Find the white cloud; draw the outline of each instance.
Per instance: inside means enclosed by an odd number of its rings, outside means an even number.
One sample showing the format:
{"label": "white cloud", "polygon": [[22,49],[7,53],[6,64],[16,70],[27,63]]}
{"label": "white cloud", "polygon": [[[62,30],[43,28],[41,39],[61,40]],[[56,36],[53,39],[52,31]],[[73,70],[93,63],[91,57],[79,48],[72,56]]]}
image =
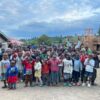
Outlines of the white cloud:
{"label": "white cloud", "polygon": [[[4,30],[12,30],[16,29],[16,30],[20,29],[20,27],[36,22],[39,23],[39,22],[52,23],[58,23],[62,21],[66,23],[71,23],[70,25],[72,25],[73,20],[74,21],[89,19],[94,17],[95,16],[100,16],[100,8],[98,7],[93,8],[94,1],[90,0],[57,0],[0,0],[0,28]],[[99,1],[97,0],[94,2]]]}
{"label": "white cloud", "polygon": [[0,20],[4,20],[5,18],[5,17],[1,15],[0,18]]}

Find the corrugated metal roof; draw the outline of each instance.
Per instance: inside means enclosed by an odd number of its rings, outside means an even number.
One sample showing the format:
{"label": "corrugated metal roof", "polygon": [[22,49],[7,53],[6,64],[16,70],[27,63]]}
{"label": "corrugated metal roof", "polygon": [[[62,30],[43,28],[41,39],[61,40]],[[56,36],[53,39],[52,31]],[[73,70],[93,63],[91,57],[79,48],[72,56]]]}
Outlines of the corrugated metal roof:
{"label": "corrugated metal roof", "polygon": [[0,37],[2,37],[5,41],[9,41],[9,39],[4,33],[0,32]]}

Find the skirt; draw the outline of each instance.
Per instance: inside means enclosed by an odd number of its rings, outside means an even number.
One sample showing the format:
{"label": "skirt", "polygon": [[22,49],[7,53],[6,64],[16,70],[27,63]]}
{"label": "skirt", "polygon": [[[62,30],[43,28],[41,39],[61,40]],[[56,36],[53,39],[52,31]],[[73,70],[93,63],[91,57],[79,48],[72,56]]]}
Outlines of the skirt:
{"label": "skirt", "polygon": [[37,71],[35,71],[35,76],[36,78],[40,78],[41,76],[41,71],[39,70]]}
{"label": "skirt", "polygon": [[9,76],[8,79],[8,83],[16,83],[18,79],[18,77],[16,76]]}

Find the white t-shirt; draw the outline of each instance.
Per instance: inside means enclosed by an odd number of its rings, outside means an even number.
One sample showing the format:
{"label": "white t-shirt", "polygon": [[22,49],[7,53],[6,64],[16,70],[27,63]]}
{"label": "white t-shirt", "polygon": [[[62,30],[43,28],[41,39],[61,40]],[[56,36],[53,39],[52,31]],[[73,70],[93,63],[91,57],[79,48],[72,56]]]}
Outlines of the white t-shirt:
{"label": "white t-shirt", "polygon": [[10,65],[10,61],[8,59],[6,60],[2,60],[1,63],[1,73],[6,73],[7,69]]}
{"label": "white t-shirt", "polygon": [[87,58],[84,63],[84,64],[86,67],[85,68],[87,72],[93,72],[93,69],[95,65],[95,61],[92,59],[89,60],[89,58]]}
{"label": "white t-shirt", "polygon": [[41,70],[42,69],[42,65],[41,62],[36,62],[34,68],[36,70]]}
{"label": "white t-shirt", "polygon": [[65,73],[69,73],[72,74],[73,68],[72,64],[72,60],[67,60],[66,58],[64,59],[63,60],[64,68],[63,72]]}

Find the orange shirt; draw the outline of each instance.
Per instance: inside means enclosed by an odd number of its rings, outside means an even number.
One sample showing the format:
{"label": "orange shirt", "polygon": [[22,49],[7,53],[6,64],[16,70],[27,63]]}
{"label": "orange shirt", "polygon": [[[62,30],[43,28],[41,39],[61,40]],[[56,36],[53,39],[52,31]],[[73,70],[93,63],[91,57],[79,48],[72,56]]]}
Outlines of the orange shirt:
{"label": "orange shirt", "polygon": [[48,74],[49,72],[49,65],[46,63],[42,65],[42,73],[44,74]]}

